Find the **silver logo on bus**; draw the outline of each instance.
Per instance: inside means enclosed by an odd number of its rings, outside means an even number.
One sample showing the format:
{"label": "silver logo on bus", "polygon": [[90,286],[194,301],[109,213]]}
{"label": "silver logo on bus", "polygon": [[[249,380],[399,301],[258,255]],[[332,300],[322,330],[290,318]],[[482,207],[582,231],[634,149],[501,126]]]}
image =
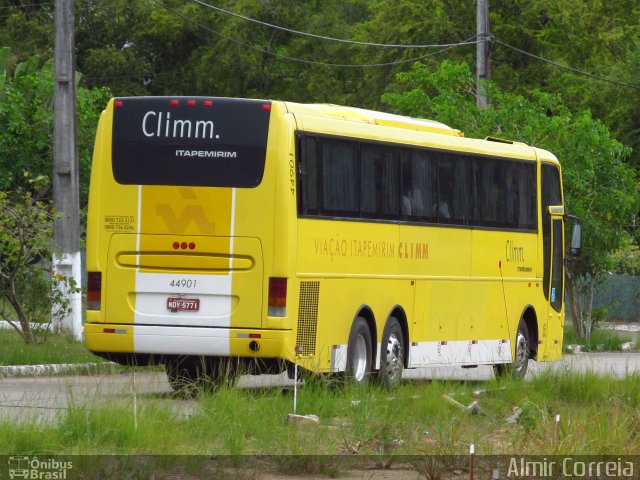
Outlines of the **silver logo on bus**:
{"label": "silver logo on bus", "polygon": [[147,137],[151,138],[155,137],[160,138],[180,138],[209,139],[219,139],[219,135],[215,135],[214,130],[214,122],[210,120],[199,120],[195,121],[178,119],[171,119],[171,112],[161,112],[149,111],[143,116],[141,125],[143,134]]}

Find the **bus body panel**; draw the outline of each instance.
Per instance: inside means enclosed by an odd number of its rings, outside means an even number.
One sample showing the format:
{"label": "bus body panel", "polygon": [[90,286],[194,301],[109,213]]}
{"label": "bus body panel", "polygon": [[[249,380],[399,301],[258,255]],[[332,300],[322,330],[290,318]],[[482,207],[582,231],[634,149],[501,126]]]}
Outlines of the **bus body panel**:
{"label": "bus body panel", "polygon": [[[113,100],[102,115],[96,140],[90,193],[87,270],[102,273],[102,310],[88,310],[85,331],[88,346],[92,351],[140,354],[258,357],[284,359],[318,372],[344,371],[351,323],[359,313],[369,320],[375,355],[373,367],[379,369],[382,334],[391,312],[407,325],[406,362],[409,367],[439,364],[465,365],[507,363],[513,360],[515,332],[526,308],[534,312],[539,332],[538,361],[560,358],[564,310],[554,311],[542,292],[541,279],[543,270],[540,201],[540,159],[558,165],[553,155],[524,145],[461,138],[458,132],[437,124],[411,128],[411,122],[372,120],[367,112],[270,101],[264,168],[260,180],[250,186],[158,185],[133,185],[117,183],[112,166]],[[511,159],[525,165],[536,165],[538,209],[536,231],[426,224],[405,221],[306,216],[299,213],[300,190],[298,137],[306,134],[480,156]],[[284,315],[270,315],[268,306],[270,278],[286,278],[286,307]],[[192,306],[197,299],[198,310],[167,308],[172,305]],[[259,339],[259,351],[249,348],[254,338]],[[153,133],[162,128],[154,123]]]}

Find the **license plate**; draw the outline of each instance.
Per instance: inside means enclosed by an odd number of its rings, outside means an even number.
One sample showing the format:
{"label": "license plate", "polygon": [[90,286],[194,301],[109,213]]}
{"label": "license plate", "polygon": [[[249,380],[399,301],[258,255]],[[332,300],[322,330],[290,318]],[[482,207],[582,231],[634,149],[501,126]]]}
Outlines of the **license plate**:
{"label": "license plate", "polygon": [[177,298],[169,297],[167,300],[167,309],[174,312],[179,311],[199,311],[200,301],[199,299],[185,298]]}

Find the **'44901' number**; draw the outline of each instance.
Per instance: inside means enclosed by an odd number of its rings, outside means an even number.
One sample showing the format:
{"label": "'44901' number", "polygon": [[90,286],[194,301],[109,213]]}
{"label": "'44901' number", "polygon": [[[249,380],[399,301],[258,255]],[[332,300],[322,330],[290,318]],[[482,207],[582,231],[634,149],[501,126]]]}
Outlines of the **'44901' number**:
{"label": "'44901' number", "polygon": [[175,279],[170,282],[169,286],[171,287],[180,288],[188,288],[186,289],[195,288],[196,286],[196,282],[198,282],[194,279]]}

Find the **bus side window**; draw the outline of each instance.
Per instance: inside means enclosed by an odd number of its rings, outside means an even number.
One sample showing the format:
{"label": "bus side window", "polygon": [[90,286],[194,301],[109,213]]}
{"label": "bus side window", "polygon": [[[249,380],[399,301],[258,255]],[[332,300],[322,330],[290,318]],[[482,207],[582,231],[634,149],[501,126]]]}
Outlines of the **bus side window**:
{"label": "bus side window", "polygon": [[453,204],[454,165],[450,157],[439,154],[437,162],[437,187],[438,195],[436,204],[433,207],[433,213],[438,219],[438,223],[451,223]]}
{"label": "bus side window", "polygon": [[367,144],[361,144],[361,196],[363,217],[384,218],[396,218],[400,211],[398,186],[400,185],[397,149],[386,146]]}
{"label": "bus side window", "polygon": [[535,217],[536,198],[535,167],[533,163],[515,162],[509,162],[507,165],[507,223],[510,228],[525,229],[535,229],[536,222]]}
{"label": "bus side window", "polygon": [[470,192],[472,191],[471,163],[468,157],[462,156],[455,156],[455,172],[453,184],[453,216],[456,224],[461,225],[468,225],[471,221],[472,205]]}
{"label": "bus side window", "polygon": [[359,175],[357,148],[357,142],[329,139],[322,139],[320,144],[321,156],[322,207],[322,213],[329,213],[339,215],[344,215],[351,218],[359,216],[359,197],[360,191],[358,187]]}
{"label": "bus side window", "polygon": [[507,225],[506,216],[505,200],[506,168],[506,161],[502,160],[485,158],[475,158],[475,165],[476,180],[478,188],[477,193],[478,204],[476,205],[477,209],[478,217],[474,223],[481,226],[496,227],[504,227]]}
{"label": "bus side window", "polygon": [[435,221],[435,216],[432,212],[432,205],[436,202],[437,184],[436,186],[435,163],[431,157],[431,152],[420,150],[411,150],[405,149],[401,152],[403,157],[402,164],[402,180],[403,202],[410,206],[410,212],[403,212],[413,220],[422,221]]}

